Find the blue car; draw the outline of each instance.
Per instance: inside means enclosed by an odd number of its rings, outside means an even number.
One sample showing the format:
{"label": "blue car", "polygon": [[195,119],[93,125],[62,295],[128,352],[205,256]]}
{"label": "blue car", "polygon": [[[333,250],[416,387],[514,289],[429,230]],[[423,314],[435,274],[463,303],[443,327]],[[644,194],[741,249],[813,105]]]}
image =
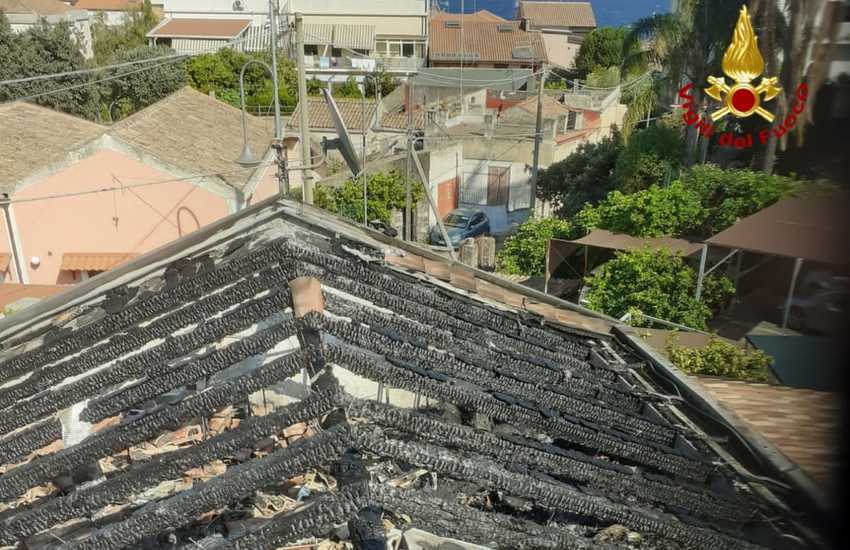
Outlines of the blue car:
{"label": "blue car", "polygon": [[[490,221],[484,212],[479,210],[468,208],[459,208],[452,211],[445,217],[443,221],[450,240],[453,247],[457,248],[463,240],[481,235],[487,235],[490,231]],[[440,246],[446,246],[438,225],[436,225],[431,229],[430,236],[430,240],[432,244]]]}

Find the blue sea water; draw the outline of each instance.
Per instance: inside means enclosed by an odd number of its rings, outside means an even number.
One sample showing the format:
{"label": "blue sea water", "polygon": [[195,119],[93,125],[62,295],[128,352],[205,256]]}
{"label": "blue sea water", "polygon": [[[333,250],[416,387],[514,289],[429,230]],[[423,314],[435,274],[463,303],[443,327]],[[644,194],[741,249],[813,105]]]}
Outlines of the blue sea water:
{"label": "blue sea water", "polygon": [[[670,8],[670,0],[591,0],[598,26],[618,26],[627,25],[641,18],[655,14],[668,12]],[[508,19],[512,19],[516,13],[517,0],[463,0],[464,12],[469,13],[482,9],[486,9]],[[461,0],[432,0],[432,3],[438,3],[445,7],[448,11],[457,13],[461,11]]]}

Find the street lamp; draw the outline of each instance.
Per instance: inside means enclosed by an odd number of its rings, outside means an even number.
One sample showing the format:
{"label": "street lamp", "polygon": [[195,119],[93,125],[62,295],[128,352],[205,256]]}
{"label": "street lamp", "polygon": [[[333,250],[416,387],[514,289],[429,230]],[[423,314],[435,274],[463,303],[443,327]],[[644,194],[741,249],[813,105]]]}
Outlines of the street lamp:
{"label": "street lamp", "polygon": [[[248,141],[247,118],[244,87],[244,77],[246,69],[253,64],[257,64],[265,67],[274,80],[274,73],[271,67],[264,62],[256,59],[251,59],[244,64],[241,69],[239,82],[240,88],[240,96],[242,116],[242,128],[243,148],[242,153],[236,162],[242,166],[247,167],[256,167],[263,161],[256,157],[250,147]],[[277,95],[277,89],[273,92]]]}

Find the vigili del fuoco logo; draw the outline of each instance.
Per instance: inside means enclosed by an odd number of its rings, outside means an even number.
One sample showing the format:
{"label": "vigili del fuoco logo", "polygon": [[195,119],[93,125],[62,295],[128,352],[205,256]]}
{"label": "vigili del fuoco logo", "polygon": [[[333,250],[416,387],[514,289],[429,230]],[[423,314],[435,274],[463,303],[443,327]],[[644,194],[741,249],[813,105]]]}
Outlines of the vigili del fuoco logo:
{"label": "vigili del fuoco logo", "polygon": [[[725,77],[709,76],[707,80],[710,86],[704,90],[708,96],[720,102],[722,106],[710,113],[708,117],[702,117],[693,110],[693,96],[689,93],[695,84],[690,83],[679,89],[679,97],[685,101],[680,106],[686,110],[683,119],[687,125],[696,127],[703,136],[711,137],[715,130],[714,123],[730,115],[739,118],[746,118],[756,114],[772,125],[776,117],[762,105],[771,101],[782,92],[777,77],[763,76],[765,66],[746,6],[742,6],[731,42],[722,60],[722,69]],[[797,88],[793,105],[788,114],[780,123],[756,132],[740,134],[725,132],[720,135],[718,142],[721,146],[743,149],[752,147],[757,139],[762,145],[767,142],[772,131],[778,137],[782,137],[797,124],[797,116],[804,111],[808,93],[807,86],[803,83]],[[760,77],[758,85],[753,82]],[[729,84],[727,77],[733,81]]]}

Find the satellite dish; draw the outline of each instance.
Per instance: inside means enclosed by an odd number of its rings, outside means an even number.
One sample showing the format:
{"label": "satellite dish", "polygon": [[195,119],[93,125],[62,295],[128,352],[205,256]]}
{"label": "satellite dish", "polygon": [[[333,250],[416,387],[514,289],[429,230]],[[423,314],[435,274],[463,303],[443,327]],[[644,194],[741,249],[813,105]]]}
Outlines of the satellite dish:
{"label": "satellite dish", "polygon": [[361,163],[352,140],[349,134],[339,110],[329,90],[323,87],[322,91],[335,128],[339,139],[339,143],[338,148],[350,170],[354,176],[358,176],[361,171]]}

